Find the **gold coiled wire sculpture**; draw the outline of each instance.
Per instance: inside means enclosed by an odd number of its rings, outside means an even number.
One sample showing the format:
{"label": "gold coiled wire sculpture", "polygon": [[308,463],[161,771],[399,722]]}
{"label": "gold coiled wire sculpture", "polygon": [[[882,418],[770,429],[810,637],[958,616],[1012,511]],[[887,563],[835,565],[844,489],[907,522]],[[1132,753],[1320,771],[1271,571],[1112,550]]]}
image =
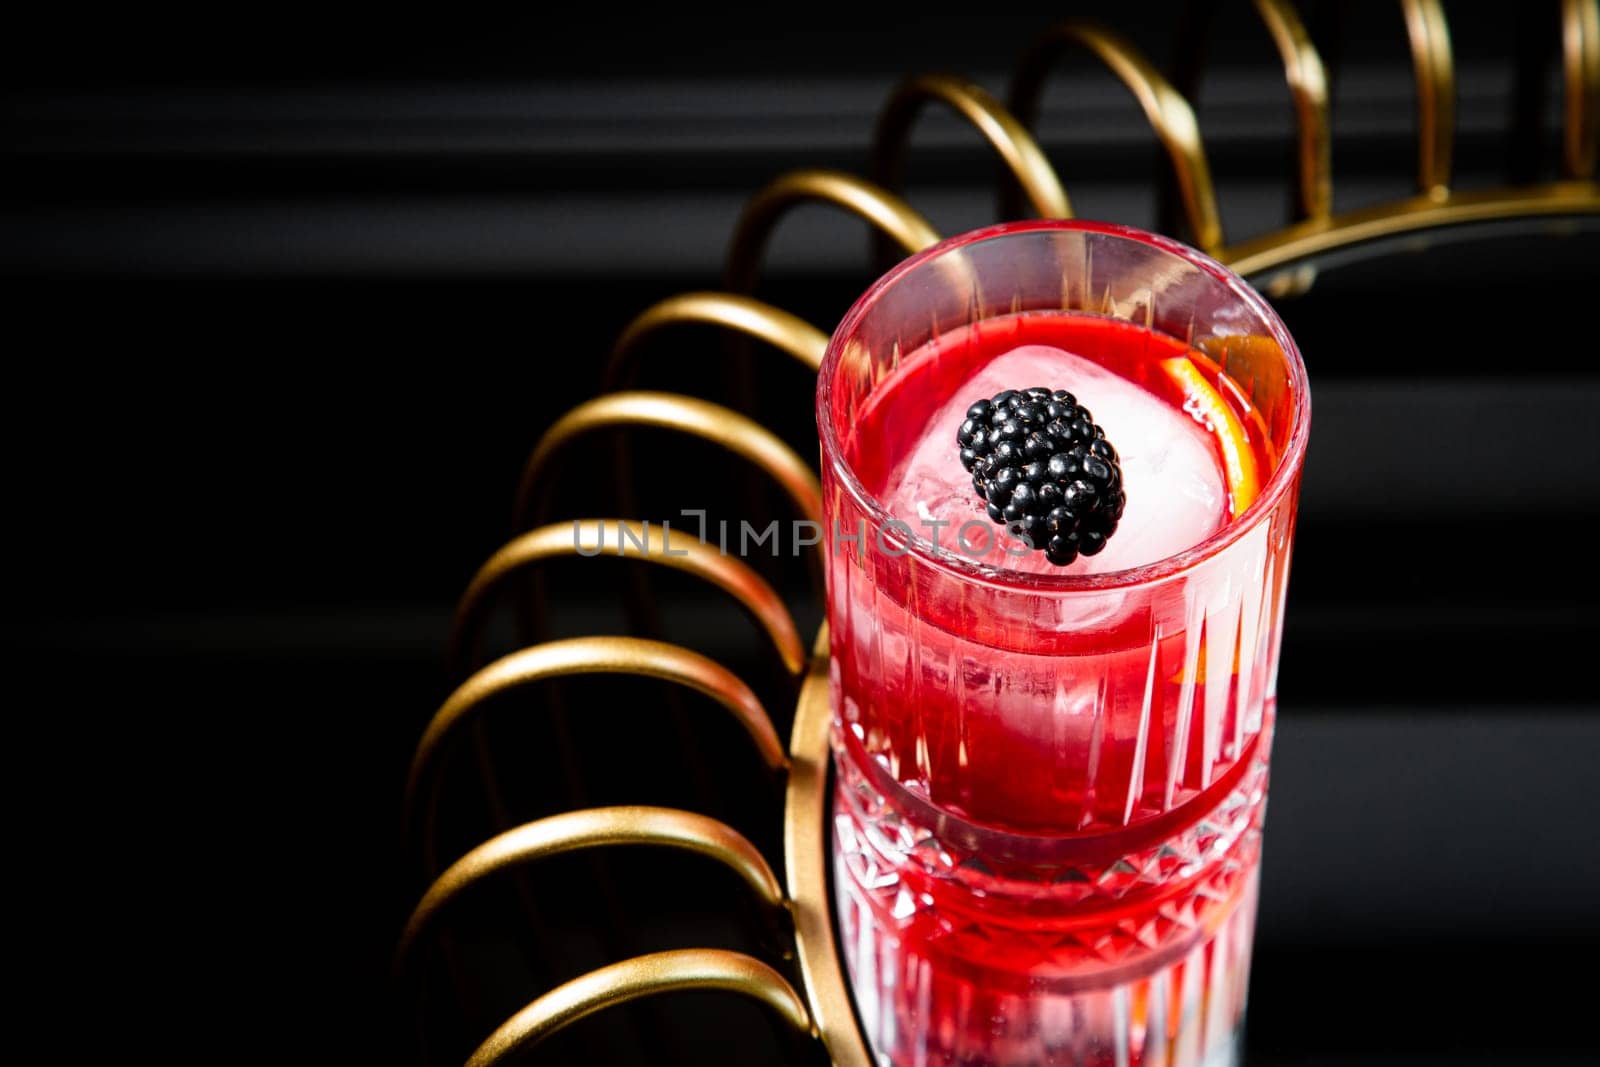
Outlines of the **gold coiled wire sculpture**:
{"label": "gold coiled wire sculpture", "polygon": [[[816,371],[827,343],[822,329],[753,297],[767,241],[787,211],[807,202],[833,205],[865,221],[885,245],[904,255],[936,243],[939,233],[898,195],[910,133],[920,112],[931,103],[951,109],[979,131],[1007,170],[999,195],[1003,215],[1070,216],[1070,197],[1032,133],[1047,76],[1068,53],[1087,53],[1130,89],[1166,156],[1189,239],[1271,293],[1282,276],[1315,255],[1371,241],[1472,222],[1600,214],[1600,188],[1594,181],[1600,122],[1600,11],[1595,0],[1557,0],[1561,15],[1562,181],[1461,193],[1452,189],[1455,77],[1448,24],[1440,0],[1398,0],[1396,24],[1406,32],[1416,84],[1417,132],[1416,196],[1341,215],[1334,214],[1329,81],[1312,40],[1287,0],[1251,0],[1282,62],[1295,118],[1294,217],[1282,230],[1227,245],[1193,101],[1199,90],[1197,66],[1166,79],[1133,45],[1110,29],[1077,19],[1052,26],[1023,53],[1004,106],[973,83],[945,74],[912,77],[894,89],[879,117],[867,179],[839,171],[803,170],[782,175],[752,196],[734,227],[725,272],[726,292],[686,292],[639,313],[615,342],[604,377],[607,393],[570,411],[544,433],[529,458],[517,496],[516,531],[545,521],[544,476],[558,452],[578,436],[609,427],[653,427],[708,440],[742,458],[780,489],[799,516],[821,522],[821,495],[813,467],[761,425],[730,408],[675,394],[622,391],[647,340],[670,327],[699,323],[765,342]],[[787,912],[796,937],[790,958],[763,961],[729,951],[687,948],[619,961],[539,995],[489,1036],[467,1061],[474,1067],[501,1063],[580,1018],[638,998],[688,989],[729,990],[764,1002],[792,1029],[820,1040],[835,1064],[864,1067],[871,1062],[858,1028],[836,945],[827,881],[828,673],[826,625],[814,636],[809,656],[787,607],[769,585],[741,562],[690,542],[669,554],[664,540],[644,560],[690,574],[735,598],[755,622],[798,685],[798,704],[787,749],[749,686],[713,661],[675,645],[628,636],[599,636],[533,644],[477,670],[446,700],[430,722],[413,758],[405,802],[411,836],[432,834],[427,822],[412,818],[441,742],[496,693],[559,676],[624,672],[703,692],[741,725],[763,765],[785,778],[782,879],[747,840],[727,825],[691,812],[641,807],[588,809],[556,815],[504,831],[454,861],[432,882],[406,924],[395,958],[399,971],[439,924],[438,918],[472,886],[559,852],[630,845],[687,850],[731,868],[763,906]],[[482,566],[461,601],[452,642],[452,662],[463,672],[475,664],[477,635],[492,594],[513,575],[589,547],[562,523],[519,533]],[[1212,4],[1195,4],[1184,25],[1204,28]]]}

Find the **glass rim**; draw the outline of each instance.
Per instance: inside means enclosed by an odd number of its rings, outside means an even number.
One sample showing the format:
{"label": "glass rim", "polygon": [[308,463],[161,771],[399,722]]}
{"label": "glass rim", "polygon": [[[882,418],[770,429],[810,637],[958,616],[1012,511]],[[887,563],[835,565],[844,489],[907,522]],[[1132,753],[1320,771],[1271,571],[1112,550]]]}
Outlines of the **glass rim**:
{"label": "glass rim", "polygon": [[[1181,242],[1127,225],[1078,219],[1042,219],[997,224],[949,237],[901,261],[878,279],[854,303],[830,337],[818,375],[816,413],[823,460],[875,530],[892,529],[905,554],[963,580],[1021,592],[1097,592],[1146,585],[1182,573],[1219,554],[1259,525],[1285,496],[1301,467],[1309,433],[1310,393],[1303,359],[1290,333],[1271,305],[1243,278],[1213,258]],[[1244,513],[1227,521],[1211,535],[1183,551],[1148,564],[1095,574],[1038,574],[984,564],[940,548],[914,532],[867,491],[846,459],[831,414],[834,380],[845,344],[884,293],[907,275],[943,255],[968,246],[1000,238],[1061,231],[1095,233],[1131,241],[1172,254],[1215,278],[1260,317],[1285,356],[1291,393],[1297,400],[1291,431],[1270,479]]]}

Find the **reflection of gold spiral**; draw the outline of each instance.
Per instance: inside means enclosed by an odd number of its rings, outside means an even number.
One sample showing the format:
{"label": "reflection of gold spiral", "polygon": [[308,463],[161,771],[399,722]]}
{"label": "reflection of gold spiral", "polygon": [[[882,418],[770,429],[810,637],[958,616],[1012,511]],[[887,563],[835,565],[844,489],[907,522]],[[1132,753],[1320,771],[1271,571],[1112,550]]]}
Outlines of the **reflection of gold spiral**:
{"label": "reflection of gold spiral", "polygon": [[407,922],[395,954],[395,972],[401,971],[408,955],[443,908],[466,891],[495,874],[551,856],[583,849],[624,845],[646,845],[671,848],[704,855],[731,869],[769,906],[780,909],[784,903],[781,886],[763,857],[747,839],[725,824],[705,816],[667,808],[636,806],[620,806],[568,812],[531,822],[505,832],[475,848],[453,864],[429,888]]}
{"label": "reflection of gold spiral", "polygon": [[[735,557],[725,555],[696,538],[686,536],[669,545],[666,529],[621,519],[590,519],[545,526],[518,536],[495,553],[474,576],[458,605],[452,634],[450,662],[456,670],[463,668],[493,593],[509,575],[547,560],[602,552],[625,558],[636,558],[689,573],[716,586],[733,596],[761,626],[791,674],[797,674],[804,668],[804,652],[796,627],[784,602],[764,579]],[[606,527],[616,534],[611,545],[599,545]],[[622,538],[623,529],[630,535],[625,543]]]}
{"label": "reflection of gold spiral", "polygon": [[1597,143],[1600,139],[1600,0],[1562,0],[1562,37],[1564,108],[1563,158],[1567,178],[1589,180],[1595,176]]}
{"label": "reflection of gold spiral", "polygon": [[1044,81],[1058,58],[1071,47],[1082,47],[1095,56],[1132,91],[1171,160],[1185,212],[1196,244],[1205,252],[1215,253],[1222,245],[1222,229],[1209,169],[1192,107],[1130,42],[1112,31],[1087,21],[1072,20],[1055,25],[1041,37],[1020,62],[1011,86],[1010,105],[1018,120],[1031,127],[1036,122]]}
{"label": "reflection of gold spiral", "polygon": [[672,644],[632,637],[605,636],[577,638],[548,642],[507,655],[476,672],[449,696],[429,723],[414,754],[408,776],[405,797],[406,822],[409,827],[421,783],[447,735],[495,696],[544,680],[579,675],[621,674],[654,678],[691,688],[712,699],[733,716],[751,739],[765,764],[775,772],[785,769],[788,761],[764,707],[745,683],[715,661]]}
{"label": "reflection of gold spiral", "polygon": [[778,972],[749,956],[724,950],[696,949],[655,953],[605,967],[566,983],[532,1002],[495,1031],[470,1057],[466,1067],[491,1067],[578,1020],[606,1008],[656,994],[686,990],[726,990],[757,999],[774,1009],[785,1022],[801,1033],[814,1032],[804,1001]]}
{"label": "reflection of gold spiral", "polygon": [[794,357],[814,372],[820,367],[828,337],[810,324],[787,312],[747,296],[733,293],[694,292],[677,295],[657,303],[635,317],[622,332],[614,344],[604,380],[606,391],[614,389],[625,380],[638,347],[648,337],[669,325],[691,323],[715,325],[762,340]]}
{"label": "reflection of gold spiral", "polygon": [[727,288],[736,292],[748,292],[754,289],[762,253],[774,227],[787,211],[800,203],[815,202],[834,204],[865,220],[910,255],[939,241],[939,234],[927,221],[898,196],[866,180],[844,172],[821,170],[798,170],[781,176],[756,193],[747,203],[737,223],[729,248],[726,273]]}
{"label": "reflection of gold spiral", "polygon": [[773,478],[782,487],[803,517],[820,525],[822,521],[821,489],[815,474],[793,451],[768,430],[743,415],[707,401],[674,394],[639,391],[608,394],[583,403],[563,416],[542,436],[525,465],[515,507],[515,524],[519,529],[537,520],[535,493],[541,475],[554,455],[572,439],[606,427],[645,426],[678,431],[715,443],[751,462]]}
{"label": "reflection of gold spiral", "polygon": [[1440,0],[1401,0],[1412,54],[1417,98],[1419,160],[1418,165],[1418,187],[1420,192],[1436,201],[1448,197],[1451,174],[1454,134],[1455,87],[1453,53],[1448,26]]}
{"label": "reflection of gold spiral", "polygon": [[1028,130],[988,93],[971,82],[946,75],[922,75],[907,79],[896,88],[881,111],[874,137],[870,173],[874,179],[890,191],[900,189],[910,129],[924,106],[931,101],[945,103],[973,125],[997,152],[1039,216],[1046,218],[1066,218],[1072,216],[1068,197],[1052,167]]}

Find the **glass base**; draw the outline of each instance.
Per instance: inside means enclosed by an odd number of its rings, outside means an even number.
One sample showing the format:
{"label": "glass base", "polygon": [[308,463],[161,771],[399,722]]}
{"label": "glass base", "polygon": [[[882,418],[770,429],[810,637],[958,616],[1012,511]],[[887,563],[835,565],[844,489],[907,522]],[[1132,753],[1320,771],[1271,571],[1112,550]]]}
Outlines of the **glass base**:
{"label": "glass base", "polygon": [[1255,915],[1267,765],[1262,758],[1227,799],[1182,833],[1103,865],[998,874],[976,856],[953,854],[932,834],[912,824],[844,761],[836,781],[834,816],[834,872],[841,944],[864,1033],[879,1063],[896,1067],[968,1064],[1070,1064],[1079,1067],[1215,1067],[1238,1063]]}

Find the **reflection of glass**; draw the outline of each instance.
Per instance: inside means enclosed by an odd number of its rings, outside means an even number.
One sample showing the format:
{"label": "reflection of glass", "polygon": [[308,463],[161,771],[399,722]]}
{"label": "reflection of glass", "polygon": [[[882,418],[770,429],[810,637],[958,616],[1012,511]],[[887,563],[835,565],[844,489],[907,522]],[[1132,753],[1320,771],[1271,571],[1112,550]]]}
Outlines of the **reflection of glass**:
{"label": "reflection of glass", "polygon": [[[1281,322],[1256,294],[1222,267],[1177,243],[1121,227],[1086,222],[1012,224],[953,239],[900,265],[861,299],[832,338],[817,397],[831,553],[828,596],[838,768],[834,829],[836,884],[844,950],[867,1035],[880,1056],[894,1063],[1005,1062],[1188,1063],[1233,1055],[1244,1006],[1283,597],[1309,409],[1303,366]],[[976,559],[952,531],[983,513],[975,495],[942,506],[953,527],[935,532],[881,502],[893,498],[936,409],[993,393],[972,387],[989,363],[1032,341],[1068,348],[1115,373],[1115,388],[1143,392],[1207,441],[1204,461],[1224,488],[1213,521],[1180,550],[1116,571],[1086,559],[1059,571],[1030,556],[1006,557],[1001,535]],[[1116,437],[1125,464],[1130,528],[1139,492],[1130,454],[1166,443]]]}

